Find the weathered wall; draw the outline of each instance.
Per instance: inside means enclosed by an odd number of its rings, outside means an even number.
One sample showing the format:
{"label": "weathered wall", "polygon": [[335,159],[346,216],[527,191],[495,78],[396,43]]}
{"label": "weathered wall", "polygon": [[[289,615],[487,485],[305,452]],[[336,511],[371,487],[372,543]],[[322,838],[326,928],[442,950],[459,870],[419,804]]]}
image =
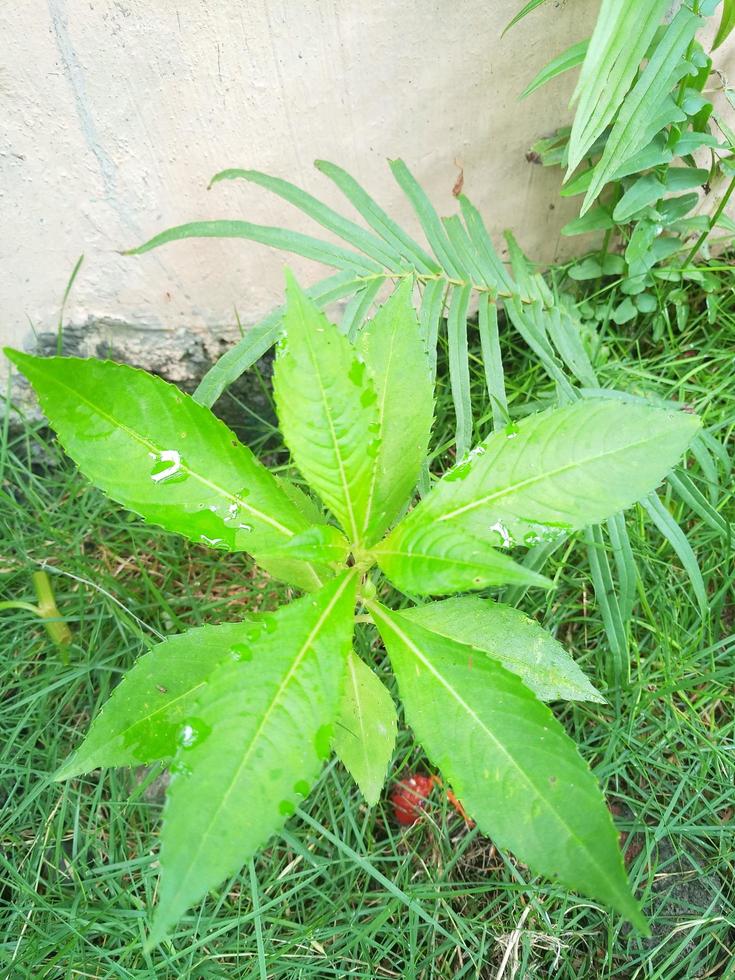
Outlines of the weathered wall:
{"label": "weathered wall", "polygon": [[[226,166],[250,166],[290,179],[337,205],[343,199],[310,164],[318,156],[338,162],[362,181],[393,214],[412,225],[409,210],[387,168],[385,158],[403,156],[444,214],[455,209],[451,191],[461,164],[465,188],[496,232],[510,226],[537,260],[553,260],[564,246],[557,229],[574,213],[575,203],[558,199],[559,173],[526,161],[529,144],[565,121],[571,81],[561,78],[520,105],[517,95],[544,62],[589,31],[598,4],[589,0],[553,0],[502,39],[501,30],[520,1],[379,0],[375,3],[265,0],[22,0],[0,7],[5,66],[0,72],[0,102],[4,122],[0,158],[0,215],[3,227],[0,334],[5,342],[30,346],[33,332],[55,330],[61,296],[77,256],[86,256],[65,313],[81,350],[88,353],[124,346],[133,358],[182,379],[225,337],[235,336],[235,307],[244,325],[253,323],[279,300],[284,255],[246,242],[181,242],[139,258],[123,258],[116,251],[141,242],[159,230],[189,220],[233,216],[310,231],[308,220],[255,186],[239,183],[205,190],[210,175]],[[306,280],[324,273],[310,263],[288,259]]]}

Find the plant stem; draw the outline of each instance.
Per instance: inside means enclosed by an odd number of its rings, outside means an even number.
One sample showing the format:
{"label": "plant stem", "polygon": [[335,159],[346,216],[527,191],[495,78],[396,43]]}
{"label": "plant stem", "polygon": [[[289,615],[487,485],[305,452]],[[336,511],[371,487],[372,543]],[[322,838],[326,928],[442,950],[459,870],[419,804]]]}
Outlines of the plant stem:
{"label": "plant stem", "polygon": [[69,663],[65,648],[72,642],[72,635],[57,606],[50,579],[46,572],[40,571],[32,574],[33,585],[38,599],[37,613],[44,621],[44,625],[54,643],[60,650],[60,654],[63,664]]}

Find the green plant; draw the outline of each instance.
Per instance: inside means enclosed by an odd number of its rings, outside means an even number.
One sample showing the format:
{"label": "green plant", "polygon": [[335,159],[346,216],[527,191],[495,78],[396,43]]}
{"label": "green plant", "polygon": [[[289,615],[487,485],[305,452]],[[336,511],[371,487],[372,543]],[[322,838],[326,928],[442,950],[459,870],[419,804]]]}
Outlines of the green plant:
{"label": "green plant", "polygon": [[307,593],[274,613],[194,630],[166,639],[141,658],[113,694],[80,748],[56,775],[61,780],[95,768],[164,760],[172,772],[162,831],[160,900],[150,942],[158,940],[189,906],[239,867],[283,825],[309,791],[333,745],[371,804],[376,801],[392,752],[396,725],[395,706],[371,668],[350,650],[355,621],[375,624],[391,659],[410,726],[478,824],[499,844],[567,886],[605,902],[645,931],[646,923],[629,891],[612,823],[594,778],[543,699],[602,700],[559,643],[516,610],[474,596],[393,609],[385,603],[392,593],[377,571],[409,598],[448,595],[508,583],[541,587],[551,584],[504,553],[509,548],[561,537],[615,514],[654,488],[687,447],[700,425],[694,415],[602,399],[577,402],[497,429],[432,487],[419,504],[405,513],[425,459],[433,413],[433,385],[406,283],[350,343],[291,281],[273,382],[282,431],[296,465],[342,528],[294,483],[273,476],[208,410],[161,380],[123,365],[67,358],[42,359],[10,350],[7,355],[28,376],[69,455],[99,488],[146,519],[223,552],[248,551],[272,573]]}
{"label": "green plant", "polygon": [[[546,65],[522,94],[526,96],[561,73],[582,65],[574,96],[576,108],[573,124],[531,148],[543,164],[566,167],[566,182],[561,196],[584,196],[579,217],[561,229],[565,236],[604,231],[602,249],[570,267],[568,274],[573,280],[598,282],[603,276],[621,277],[624,296],[612,312],[613,321],[621,324],[656,308],[656,281],[680,279],[719,221],[728,222],[722,213],[735,188],[735,164],[730,129],[713,114],[714,106],[704,90],[712,71],[712,61],[696,37],[718,2],[685,1],[667,24],[661,23],[670,5],[668,0],[603,0],[591,39],[577,43]],[[701,198],[725,179],[729,181],[712,215],[695,213]],[[732,2],[726,2],[714,47],[722,43],[735,23]],[[710,132],[710,119],[718,121],[721,137]],[[622,243],[621,254],[610,250],[614,237]]]}
{"label": "green plant", "polygon": [[[244,238],[280,248],[336,268],[337,273],[311,286],[307,293],[321,309],[338,300],[347,300],[340,327],[350,338],[356,338],[383,287],[411,281],[420,297],[418,329],[433,375],[436,371],[437,349],[446,342],[450,388],[456,421],[455,444],[460,459],[480,433],[473,430],[474,408],[470,383],[469,331],[471,303],[477,304],[477,322],[489,404],[495,429],[509,423],[512,413],[507,396],[502,339],[507,347],[511,327],[531,350],[555,388],[552,404],[567,404],[600,391],[595,362],[601,355],[597,328],[611,316],[592,301],[580,308],[569,296],[562,296],[534,271],[512,234],[506,232],[510,269],[500,260],[491,236],[476,207],[463,195],[459,195],[460,214],[441,218],[403,160],[390,161],[391,172],[411,204],[427,240],[429,251],[394,220],[351,175],[332,163],[317,160],[316,167],[337,186],[368,225],[361,226],[288,181],[253,170],[227,169],[214,176],[210,188],[224,180],[242,179],[262,187],[284,199],[349,245],[348,249],[313,236],[239,220],[192,222],[164,231],[127,254],[141,254],[180,239],[203,237]],[[611,688],[623,687],[630,678],[629,628],[639,574],[623,516],[618,514],[603,526],[585,531],[595,590],[612,653],[608,666]],[[210,408],[232,382],[276,342],[283,330],[283,309],[278,308],[253,327],[206,373],[193,398]],[[665,513],[657,497],[649,502],[658,512],[656,526],[679,557],[692,582],[694,596],[702,612],[709,607],[699,566],[681,526]],[[678,467],[671,487],[696,511],[715,521],[714,500],[692,494],[687,475]],[[712,434],[703,431],[691,448],[699,460],[711,470],[706,458],[726,455]],[[560,542],[544,541],[531,548],[522,563],[533,570],[539,568]],[[426,470],[419,484],[423,492],[429,487]],[[502,305],[505,323],[497,310]]]}

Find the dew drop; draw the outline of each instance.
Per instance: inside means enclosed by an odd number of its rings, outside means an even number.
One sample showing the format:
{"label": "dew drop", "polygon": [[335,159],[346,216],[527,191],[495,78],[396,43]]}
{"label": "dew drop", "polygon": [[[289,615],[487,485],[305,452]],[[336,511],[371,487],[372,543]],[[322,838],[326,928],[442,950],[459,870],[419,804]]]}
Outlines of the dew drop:
{"label": "dew drop", "polygon": [[495,532],[500,536],[502,543],[502,547],[507,548],[511,546],[513,542],[513,539],[508,530],[501,521],[497,521],[496,523],[490,526],[489,530]]}
{"label": "dew drop", "polygon": [[318,757],[323,760],[329,758],[331,751],[331,744],[333,733],[333,726],[330,724],[321,725],[317,731],[314,740],[314,746]]}
{"label": "dew drop", "polygon": [[348,377],[351,382],[357,386],[362,386],[365,370],[365,364],[357,359],[354,359],[348,373]]}
{"label": "dew drop", "polygon": [[178,740],[179,745],[184,749],[189,749],[202,742],[206,739],[211,732],[211,727],[206,724],[202,719],[196,718],[190,718],[185,721],[179,733]]}
{"label": "dew drop", "polygon": [[295,793],[302,797],[306,797],[309,794],[310,788],[308,781],[304,780],[298,780],[294,785],[293,789]]}
{"label": "dew drop", "polygon": [[179,761],[174,761],[169,765],[169,770],[172,775],[189,776],[191,775],[191,771],[190,767]]}
{"label": "dew drop", "polygon": [[201,533],[200,538],[207,546],[220,550],[228,550],[228,547],[222,538],[211,538]]}
{"label": "dew drop", "polygon": [[283,815],[290,816],[295,813],[296,807],[291,801],[287,800],[282,800],[279,804],[279,812]]}
{"label": "dew drop", "polygon": [[274,633],[278,626],[278,622],[275,616],[269,614],[265,614],[262,621],[266,632],[270,634]]}
{"label": "dew drop", "polygon": [[150,475],[152,480],[156,483],[160,483],[171,480],[176,477],[180,480],[186,479],[186,475],[182,470],[182,463],[180,455],[177,450],[164,450],[159,453],[149,453],[149,455],[154,461],[154,465]]}
{"label": "dew drop", "polygon": [[471,460],[468,459],[454,467],[445,474],[443,478],[445,482],[450,482],[464,480],[469,474],[471,467]]}
{"label": "dew drop", "polygon": [[506,437],[509,439],[515,438],[518,433],[519,429],[518,425],[515,423],[509,423],[504,430]]}
{"label": "dew drop", "polygon": [[253,654],[251,647],[247,644],[243,643],[235,643],[230,648],[230,654],[233,660],[240,662],[246,662],[252,660]]}

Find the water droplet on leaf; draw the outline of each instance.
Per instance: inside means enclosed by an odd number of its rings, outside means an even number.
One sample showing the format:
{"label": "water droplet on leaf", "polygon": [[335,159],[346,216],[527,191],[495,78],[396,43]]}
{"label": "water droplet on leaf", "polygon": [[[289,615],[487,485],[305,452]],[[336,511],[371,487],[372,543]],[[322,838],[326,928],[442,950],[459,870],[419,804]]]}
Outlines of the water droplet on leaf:
{"label": "water droplet on leaf", "polygon": [[327,759],[331,753],[331,744],[333,733],[333,726],[330,724],[324,724],[318,729],[315,736],[314,743],[315,750],[319,758],[323,760]]}
{"label": "water droplet on leaf", "polygon": [[161,483],[174,480],[179,481],[186,479],[186,474],[182,470],[182,462],[178,450],[164,450],[159,453],[149,453],[149,456],[155,461],[150,476],[155,483]]}
{"label": "water droplet on leaf", "polygon": [[354,359],[348,373],[348,377],[351,382],[357,386],[361,386],[362,385],[365,372],[365,364],[357,359]]}
{"label": "water droplet on leaf", "polygon": [[230,648],[230,653],[233,659],[240,662],[246,662],[252,660],[253,653],[251,647],[244,643],[235,643]]}
{"label": "water droplet on leaf", "polygon": [[179,733],[178,740],[179,745],[185,749],[189,749],[202,742],[211,732],[211,728],[201,718],[192,718],[185,721]]}

